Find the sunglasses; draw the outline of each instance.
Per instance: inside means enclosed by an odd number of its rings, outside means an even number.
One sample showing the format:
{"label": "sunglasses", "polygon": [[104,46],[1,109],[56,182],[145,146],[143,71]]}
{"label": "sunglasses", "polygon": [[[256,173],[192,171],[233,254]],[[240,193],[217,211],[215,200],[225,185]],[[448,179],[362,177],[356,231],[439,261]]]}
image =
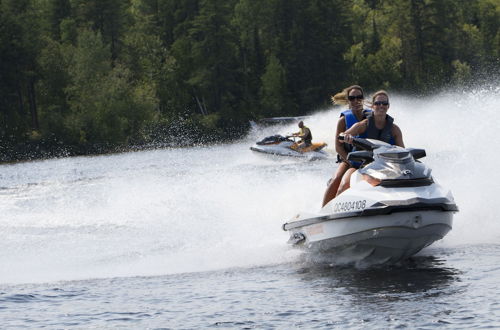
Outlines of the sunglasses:
{"label": "sunglasses", "polygon": [[378,106],[381,105],[388,106],[389,104],[389,102],[387,101],[376,101],[374,102],[373,103],[373,104]]}
{"label": "sunglasses", "polygon": [[360,100],[364,99],[364,96],[362,95],[350,95],[349,97],[348,95],[348,100],[352,101],[357,99]]}

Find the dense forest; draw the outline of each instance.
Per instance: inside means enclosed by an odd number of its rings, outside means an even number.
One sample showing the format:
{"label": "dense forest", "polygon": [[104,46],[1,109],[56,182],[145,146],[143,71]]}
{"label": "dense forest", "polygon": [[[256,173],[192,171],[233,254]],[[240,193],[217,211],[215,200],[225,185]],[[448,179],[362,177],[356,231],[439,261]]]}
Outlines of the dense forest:
{"label": "dense forest", "polygon": [[424,95],[451,84],[463,84],[498,73],[500,65],[500,0],[109,0],[0,0],[0,161],[65,154],[84,154],[156,144],[167,145],[187,145],[204,141],[215,142],[239,137],[247,132],[249,121],[265,117],[302,115],[329,106],[329,96],[356,82],[370,91],[383,88],[393,91]]}

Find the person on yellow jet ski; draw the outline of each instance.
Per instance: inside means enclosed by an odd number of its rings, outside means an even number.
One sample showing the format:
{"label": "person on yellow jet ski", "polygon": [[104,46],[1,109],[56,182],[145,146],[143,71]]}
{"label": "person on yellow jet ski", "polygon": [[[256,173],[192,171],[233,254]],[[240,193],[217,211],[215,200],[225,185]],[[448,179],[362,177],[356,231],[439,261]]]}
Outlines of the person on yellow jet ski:
{"label": "person on yellow jet ski", "polygon": [[298,127],[300,128],[299,132],[295,133],[292,134],[292,136],[298,137],[301,139],[297,142],[293,145],[299,149],[302,149],[308,147],[312,145],[312,134],[310,129],[304,125],[303,121],[298,122]]}

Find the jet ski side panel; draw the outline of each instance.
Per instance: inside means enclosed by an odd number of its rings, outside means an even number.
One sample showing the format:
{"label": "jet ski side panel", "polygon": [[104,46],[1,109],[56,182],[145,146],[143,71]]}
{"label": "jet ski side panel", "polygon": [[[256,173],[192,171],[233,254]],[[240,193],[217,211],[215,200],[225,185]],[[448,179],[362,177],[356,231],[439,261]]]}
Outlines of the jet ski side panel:
{"label": "jet ski side panel", "polygon": [[431,211],[416,211],[414,212],[396,213],[388,215],[372,216],[329,220],[291,229],[291,234],[296,236],[301,235],[303,239],[296,243],[312,252],[332,253],[333,258],[347,258],[350,252],[354,250],[367,252],[359,254],[366,257],[375,255],[379,258],[388,258],[384,262],[394,262],[412,255],[416,253],[425,247],[442,238],[452,229],[453,212]]}

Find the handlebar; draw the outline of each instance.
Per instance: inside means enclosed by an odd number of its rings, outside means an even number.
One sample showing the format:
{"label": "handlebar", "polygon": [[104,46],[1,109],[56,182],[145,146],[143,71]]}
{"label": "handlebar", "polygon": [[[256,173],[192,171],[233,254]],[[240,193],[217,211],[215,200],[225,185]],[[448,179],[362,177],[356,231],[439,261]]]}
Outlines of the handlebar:
{"label": "handlebar", "polygon": [[[366,151],[371,151],[378,147],[377,145],[363,138],[355,137],[353,137],[353,139],[352,144],[359,149],[368,150]],[[337,140],[344,141],[344,135],[339,135]]]}

